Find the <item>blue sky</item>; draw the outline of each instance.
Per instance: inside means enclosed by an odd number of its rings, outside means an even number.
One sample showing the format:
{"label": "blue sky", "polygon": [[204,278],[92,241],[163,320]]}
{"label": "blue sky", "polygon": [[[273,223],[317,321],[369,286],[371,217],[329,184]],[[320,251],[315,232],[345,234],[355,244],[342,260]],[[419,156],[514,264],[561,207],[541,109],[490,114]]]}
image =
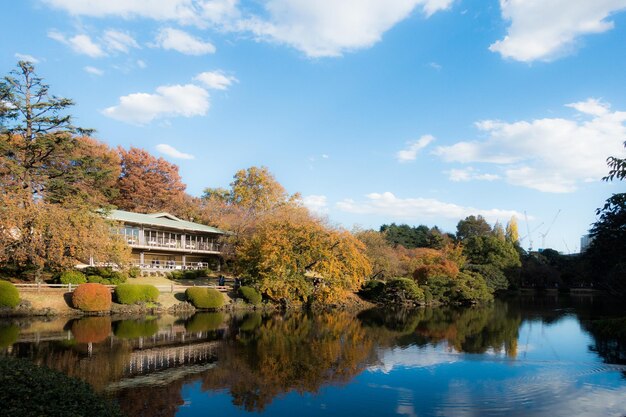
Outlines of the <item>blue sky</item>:
{"label": "blue sky", "polygon": [[580,238],[595,219],[595,211],[611,193],[624,192],[624,184],[601,182],[609,155],[625,156],[626,122],[626,0],[503,0],[499,1],[457,0],[157,0],[25,0],[5,5],[0,66],[7,74],[19,59],[32,59],[54,93],[74,99],[77,124],[97,129],[96,137],[112,146],[140,146],[177,164],[190,193],[198,196],[204,187],[227,186],[236,170],[254,165],[266,165],[290,192],[301,192],[307,205],[341,226],[375,227],[389,222],[436,225],[453,232],[459,219],[474,213],[505,223],[515,213],[519,218],[521,236],[527,234],[523,212],[527,211],[535,249],[542,246],[542,237],[558,210],[562,210],[545,239],[546,246],[566,252],[577,252]]}

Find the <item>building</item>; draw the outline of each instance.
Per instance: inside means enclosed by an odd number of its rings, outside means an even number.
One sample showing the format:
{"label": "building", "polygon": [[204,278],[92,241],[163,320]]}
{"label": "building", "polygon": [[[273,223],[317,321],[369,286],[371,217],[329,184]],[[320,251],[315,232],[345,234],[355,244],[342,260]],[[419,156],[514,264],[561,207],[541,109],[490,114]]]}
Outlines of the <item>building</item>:
{"label": "building", "polygon": [[585,252],[589,247],[593,239],[591,236],[592,235],[586,234],[588,235],[584,235],[581,237],[580,250],[581,253]]}
{"label": "building", "polygon": [[115,228],[114,232],[122,236],[132,249],[133,264],[144,270],[154,270],[158,271],[178,269],[199,269],[210,268],[219,270],[222,261],[223,245],[221,238],[227,233],[216,228],[192,222],[182,220],[168,213],[143,214],[118,210],[113,210],[108,214],[109,219],[119,222],[121,225]]}

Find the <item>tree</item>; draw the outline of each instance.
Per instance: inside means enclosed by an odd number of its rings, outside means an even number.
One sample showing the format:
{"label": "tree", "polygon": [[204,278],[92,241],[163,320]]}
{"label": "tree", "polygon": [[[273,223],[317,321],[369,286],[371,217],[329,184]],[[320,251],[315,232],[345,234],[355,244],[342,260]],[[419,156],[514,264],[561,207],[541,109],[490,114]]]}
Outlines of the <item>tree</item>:
{"label": "tree", "polygon": [[0,84],[0,163],[0,184],[6,189],[27,189],[32,199],[59,202],[67,200],[86,201],[93,206],[106,203],[113,193],[112,180],[116,175],[117,162],[107,146],[86,137],[93,130],[76,127],[72,123],[72,117],[64,113],[74,104],[71,99],[57,97],[50,94],[48,85],[36,75],[34,67],[29,62],[19,61],[17,70],[12,71]]}
{"label": "tree", "polygon": [[248,210],[256,212],[260,212],[267,211],[295,200],[299,199],[299,195],[295,195],[289,196],[283,187],[274,177],[266,167],[251,167],[245,170],[240,170],[234,175],[234,180],[231,184],[230,198],[233,204]]}
{"label": "tree", "polygon": [[385,237],[385,233],[378,232],[374,230],[360,230],[353,233],[355,237],[365,245],[365,253],[372,266],[372,274],[371,279],[385,279],[400,276],[400,268],[398,256],[396,251],[388,242]]}
{"label": "tree", "polygon": [[[602,208],[597,209],[596,213],[599,217],[590,230],[590,234],[593,240],[586,254],[590,258],[596,274],[600,277],[604,277],[604,283],[617,293],[626,293],[626,193],[618,193],[611,196]],[[626,159],[614,157],[609,157],[607,161],[610,170],[608,175],[602,179],[609,182],[615,179],[624,180],[626,176]]]}
{"label": "tree", "polygon": [[0,266],[7,266],[18,272],[33,270],[37,280],[44,269],[58,271],[92,259],[97,262],[113,263],[123,266],[130,261],[130,249],[121,239],[110,232],[112,224],[104,219],[100,213],[85,210],[83,206],[55,204],[36,201],[26,198],[16,198],[16,194],[0,194]]}
{"label": "tree", "polygon": [[468,238],[476,236],[486,236],[490,235],[492,231],[491,227],[484,218],[483,216],[479,215],[478,216],[470,215],[464,219],[459,221],[457,225],[457,231],[456,235],[458,240],[463,241]]}
{"label": "tree", "polygon": [[371,266],[365,254],[365,246],[348,232],[329,228],[318,219],[312,217],[306,209],[298,207],[285,207],[260,219],[251,235],[243,238],[237,243],[236,254],[236,269],[241,276],[260,289],[265,296],[273,300],[285,303],[318,301],[325,302],[334,302],[341,298],[346,291],[356,292],[371,273]]}
{"label": "tree", "polygon": [[519,236],[517,218],[514,216],[512,216],[506,227],[506,240],[514,244],[519,244]]}
{"label": "tree", "polygon": [[133,147],[128,150],[119,147],[118,151],[121,158],[121,174],[117,182],[117,186],[119,190],[119,196],[112,201],[115,205],[124,210],[143,212],[149,212],[170,211],[177,215],[177,209],[183,202],[185,198],[185,184],[183,184],[176,165],[168,162],[164,159],[155,157],[145,150]]}

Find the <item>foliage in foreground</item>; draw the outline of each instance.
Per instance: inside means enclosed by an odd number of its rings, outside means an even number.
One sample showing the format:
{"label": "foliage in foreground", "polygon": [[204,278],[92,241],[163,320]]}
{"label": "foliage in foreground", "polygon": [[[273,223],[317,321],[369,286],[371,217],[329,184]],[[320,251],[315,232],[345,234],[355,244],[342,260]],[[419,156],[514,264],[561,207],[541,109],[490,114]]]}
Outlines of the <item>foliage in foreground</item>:
{"label": "foliage in foreground", "polygon": [[101,312],[110,310],[112,301],[111,292],[107,287],[101,284],[92,283],[80,284],[72,294],[72,302],[74,307],[86,312]]}
{"label": "foliage in foreground", "polygon": [[43,367],[37,366],[27,360],[4,357],[0,359],[0,399],[3,415],[15,417],[49,416],[49,417],[84,416],[121,417],[122,415],[118,407],[95,394],[88,384],[76,379],[68,377],[62,373]]}
{"label": "foliage in foreground", "polygon": [[15,286],[11,283],[7,281],[0,281],[0,307],[6,307],[13,308],[17,306],[20,302],[19,292]]}
{"label": "foliage in foreground", "polygon": [[160,294],[159,290],[154,285],[134,284],[121,284],[116,286],[115,293],[116,298],[119,303],[128,305],[149,302],[156,302]]}
{"label": "foliage in foreground", "polygon": [[224,296],[218,291],[212,288],[195,287],[186,289],[186,297],[197,309],[220,309],[224,304]]}

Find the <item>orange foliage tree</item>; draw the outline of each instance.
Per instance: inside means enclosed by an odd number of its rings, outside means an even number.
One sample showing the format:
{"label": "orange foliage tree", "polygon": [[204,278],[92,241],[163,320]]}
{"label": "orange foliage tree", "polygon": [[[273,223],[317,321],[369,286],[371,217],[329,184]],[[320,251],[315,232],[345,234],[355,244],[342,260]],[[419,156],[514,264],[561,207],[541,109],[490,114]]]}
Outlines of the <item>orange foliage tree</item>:
{"label": "orange foliage tree", "polygon": [[117,182],[119,196],[112,201],[120,209],[139,212],[148,212],[169,211],[176,214],[178,208],[184,202],[186,185],[183,184],[176,165],[169,162],[162,158],[157,158],[145,150],[132,147],[128,151],[120,147],[118,151],[121,158],[121,174]]}

